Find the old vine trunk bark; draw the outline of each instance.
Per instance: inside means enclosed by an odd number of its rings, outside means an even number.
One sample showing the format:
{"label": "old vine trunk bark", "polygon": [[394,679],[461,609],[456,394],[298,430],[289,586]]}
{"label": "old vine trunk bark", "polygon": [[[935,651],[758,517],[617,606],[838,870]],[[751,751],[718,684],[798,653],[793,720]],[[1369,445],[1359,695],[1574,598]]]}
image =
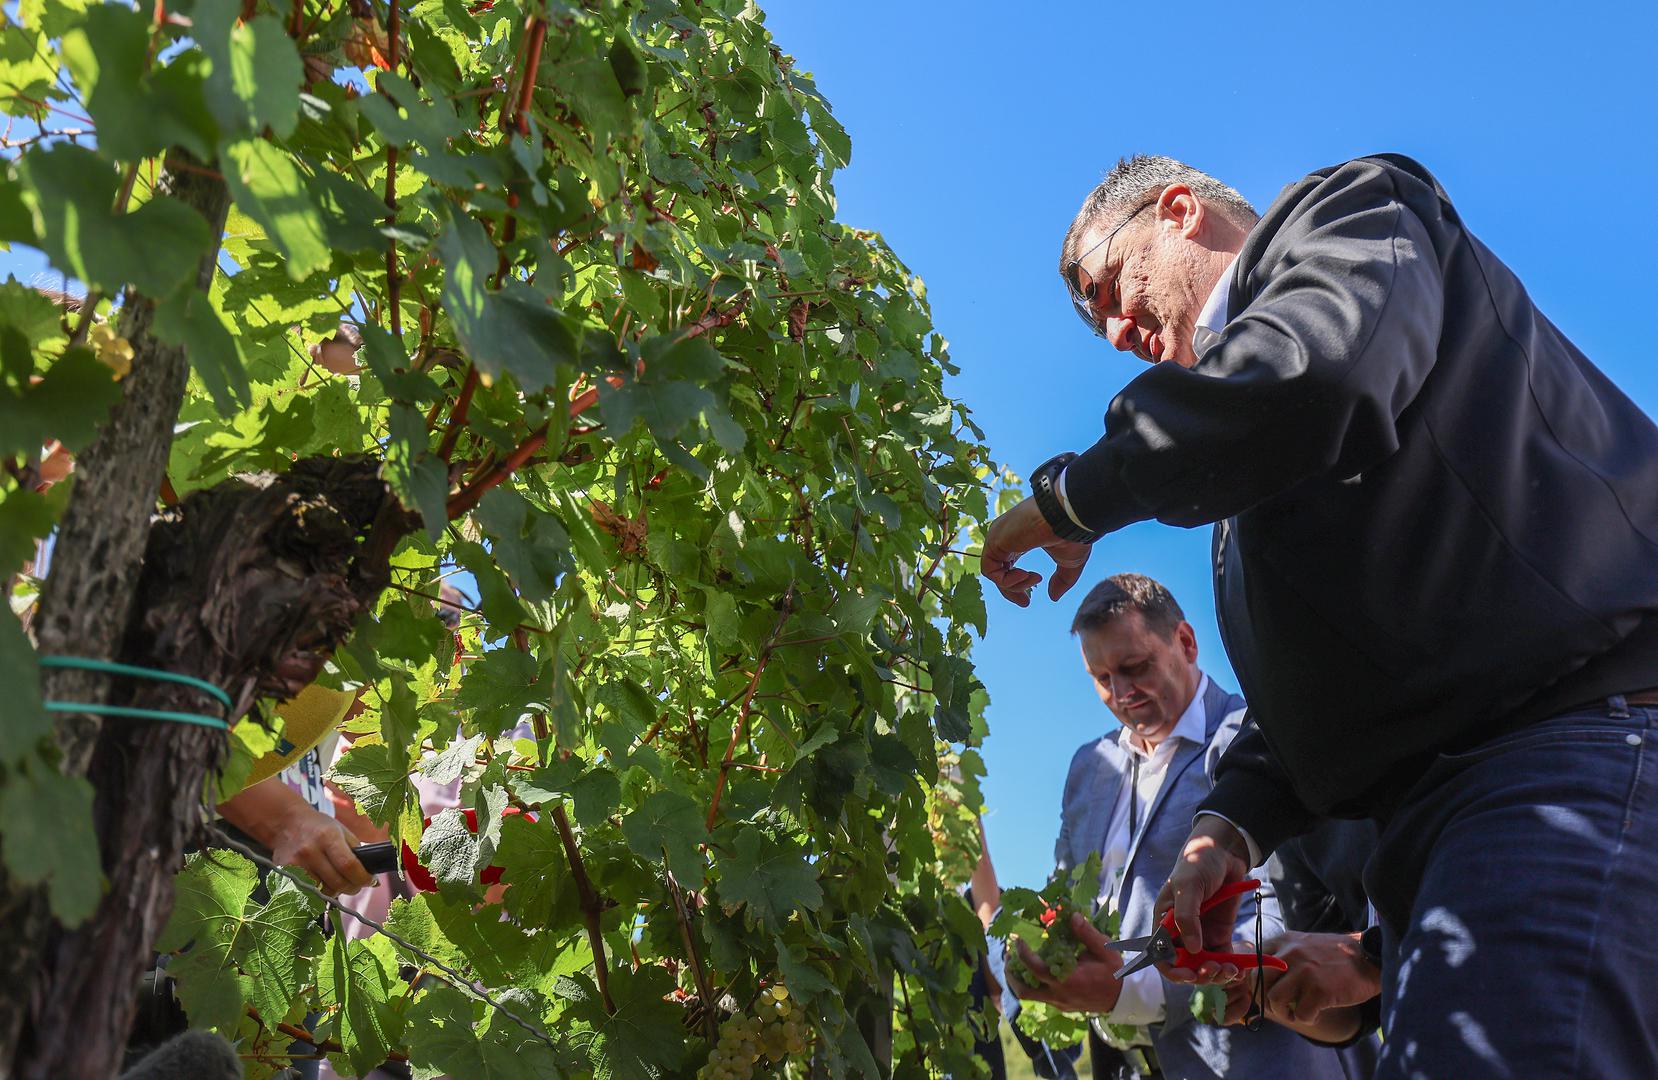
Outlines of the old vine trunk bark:
{"label": "old vine trunk bark", "polygon": [[[390,551],[413,524],[379,476],[374,459],[302,459],[287,473],[238,479],[192,495],[161,515],[152,530],[122,661],[196,676],[226,689],[239,716],[260,696],[287,698],[313,680],[321,665],[387,584]],[[95,812],[109,892],[92,921],[53,940],[38,977],[35,1010],[16,1073],[31,1080],[73,1076],[109,1076],[116,1070],[133,1017],[139,980],[173,905],[173,878],[187,844],[200,831],[203,789],[225,746],[221,731],[176,724],[109,724],[99,738],[89,774],[97,791]],[[130,688],[134,705],[185,712],[217,712],[200,692],[173,684],[143,682]]]}
{"label": "old vine trunk bark", "polygon": [[[152,514],[169,454],[173,430],[188,377],[188,363],[183,348],[162,343],[148,332],[156,314],[153,299],[134,295],[123,308],[119,331],[135,346],[133,367],[122,383],[124,393],[95,440],[77,462],[75,488],[59,530],[54,565],[46,583],[36,630],[40,653],[110,659],[118,656],[129,619]],[[6,1076],[27,1014],[29,989],[41,959],[41,943],[49,921],[42,892],[13,886],[0,873],[0,982],[0,1076]],[[167,171],[159,178],[161,187],[205,217],[215,241],[198,268],[197,284],[205,289],[212,279],[230,199],[222,180],[195,171]],[[64,771],[80,775],[87,769],[100,726],[95,716],[65,716],[58,726]],[[99,703],[109,700],[108,679],[80,671],[54,670],[46,673],[42,684],[48,698]]]}

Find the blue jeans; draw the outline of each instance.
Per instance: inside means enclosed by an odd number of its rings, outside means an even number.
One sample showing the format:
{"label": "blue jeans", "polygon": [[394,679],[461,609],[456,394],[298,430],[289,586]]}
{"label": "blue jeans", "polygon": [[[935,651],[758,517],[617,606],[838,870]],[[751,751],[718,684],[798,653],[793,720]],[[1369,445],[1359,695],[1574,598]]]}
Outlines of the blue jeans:
{"label": "blue jeans", "polygon": [[1440,755],[1384,825],[1376,855],[1366,869],[1366,884],[1384,928],[1383,1028],[1386,1038],[1376,1080],[1636,1080],[1658,1077],[1658,756],[1658,709],[1630,706],[1617,696],[1598,706],[1573,711],[1498,737],[1465,753]]}

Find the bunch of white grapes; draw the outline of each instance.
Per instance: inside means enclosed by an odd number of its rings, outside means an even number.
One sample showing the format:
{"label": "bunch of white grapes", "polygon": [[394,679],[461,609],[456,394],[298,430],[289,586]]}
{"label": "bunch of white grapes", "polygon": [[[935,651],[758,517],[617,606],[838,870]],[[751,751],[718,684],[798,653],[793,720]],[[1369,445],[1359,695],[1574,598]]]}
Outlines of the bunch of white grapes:
{"label": "bunch of white grapes", "polygon": [[751,1015],[734,1015],[721,1026],[717,1043],[707,1063],[699,1073],[700,1080],[750,1080],[762,1059],[775,1066],[806,1051],[809,1029],[801,1010],[790,1001],[787,989],[779,984],[761,994]]}

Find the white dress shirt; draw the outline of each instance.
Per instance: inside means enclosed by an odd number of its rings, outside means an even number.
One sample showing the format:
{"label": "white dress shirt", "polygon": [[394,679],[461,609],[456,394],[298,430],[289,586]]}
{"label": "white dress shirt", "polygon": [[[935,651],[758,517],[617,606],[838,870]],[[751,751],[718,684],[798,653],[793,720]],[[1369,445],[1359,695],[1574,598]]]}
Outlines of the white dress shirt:
{"label": "white dress shirt", "polygon": [[[1169,764],[1179,749],[1186,744],[1203,745],[1207,739],[1203,701],[1209,685],[1208,675],[1202,675],[1194,695],[1169,734],[1155,749],[1148,752],[1139,738],[1127,726],[1118,730],[1117,743],[1135,766],[1122,784],[1109,818],[1101,846],[1101,868],[1098,904],[1115,908],[1136,832],[1144,829],[1151,808],[1166,777]],[[1124,977],[1118,1004],[1104,1019],[1115,1024],[1145,1025],[1162,1021],[1167,1007],[1162,976],[1155,967],[1148,967]]]}

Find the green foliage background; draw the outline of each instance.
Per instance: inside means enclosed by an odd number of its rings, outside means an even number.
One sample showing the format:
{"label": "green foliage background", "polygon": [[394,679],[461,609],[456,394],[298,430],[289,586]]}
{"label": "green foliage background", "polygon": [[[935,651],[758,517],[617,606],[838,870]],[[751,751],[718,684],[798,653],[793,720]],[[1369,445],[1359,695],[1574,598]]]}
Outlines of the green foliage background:
{"label": "green foliage background", "polygon": [[[159,301],[158,332],[186,345],[194,368],[168,475],[179,494],[304,455],[371,452],[426,527],[396,552],[393,585],[325,676],[367,703],[334,778],[371,817],[424,853],[443,889],[395,904],[391,923],[553,1033],[552,1051],[463,992],[428,977],[412,991],[391,942],[324,936],[319,904],[288,885],[263,893],[237,856],[190,863],[165,940],[190,1018],[274,1056],[290,1042],[274,1025],[316,1013],[349,1072],[405,1052],[420,1075],[637,1078],[694,1074],[709,1052],[705,995],[744,1006],[766,980],[782,979],[812,1020],[817,1055],[835,1075],[878,1070],[847,1009],[893,994],[896,1073],[970,1075],[967,978],[983,934],[956,892],[976,857],[984,697],[968,658],[985,603],[959,548],[988,516],[992,466],[966,410],[943,392],[947,346],[931,325],[924,288],[877,235],[838,223],[831,179],[852,151],[827,102],[768,36],[760,10],[739,0],[419,0],[395,13],[378,0],[197,0],[140,8],[73,0],[22,0],[0,38],[0,103],[14,122],[0,184],[0,241],[33,246],[94,293],[100,317],[133,291]],[[29,287],[0,285],[0,571],[15,575],[58,516],[68,484],[39,496],[17,480],[48,438],[83,448],[121,387],[77,325]],[[84,919],[99,895],[83,785],[54,771],[29,643],[10,614],[0,617],[0,664],[17,711],[0,736],[5,859],[18,880],[49,882],[59,918]],[[210,291],[195,290],[192,268],[215,241],[197,216],[154,186],[169,167],[221,174],[235,200]],[[424,831],[411,776],[457,776],[485,826],[474,836],[445,814]],[[608,1003],[554,808],[567,813],[599,901]],[[363,325],[362,373],[330,374],[307,356],[344,318]],[[433,609],[441,576],[458,566],[475,577],[480,598],[452,636]],[[476,872],[504,867],[504,901],[487,903]],[[237,734],[244,762],[271,738],[247,722]],[[22,574],[12,594],[21,609],[37,583]]]}

